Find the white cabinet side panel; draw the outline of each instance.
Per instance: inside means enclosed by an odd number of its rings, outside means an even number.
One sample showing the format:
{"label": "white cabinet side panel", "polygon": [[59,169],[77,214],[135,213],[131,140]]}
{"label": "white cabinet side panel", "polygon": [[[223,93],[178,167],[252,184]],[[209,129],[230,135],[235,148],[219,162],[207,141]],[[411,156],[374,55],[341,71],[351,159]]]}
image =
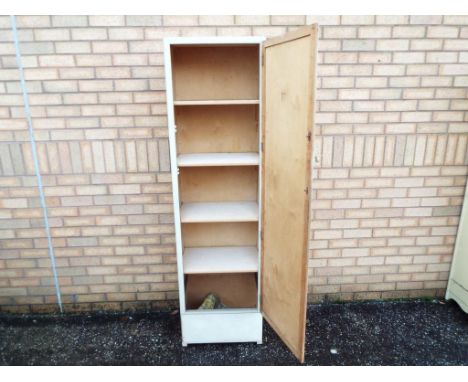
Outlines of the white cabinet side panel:
{"label": "white cabinet side panel", "polygon": [[258,185],[258,207],[259,205],[258,214],[259,218],[258,223],[258,237],[257,241],[258,253],[258,261],[257,284],[257,307],[261,310],[261,284],[262,252],[262,198],[262,175],[263,171],[262,164],[263,149],[262,120],[263,120],[262,115],[263,79],[263,40],[259,47],[259,95],[258,124],[259,148],[258,146],[259,158]]}
{"label": "white cabinet side panel", "polygon": [[185,291],[183,265],[183,248],[181,232],[180,207],[179,196],[178,171],[177,160],[176,130],[174,114],[172,76],[171,51],[171,47],[169,42],[165,39],[164,44],[164,58],[165,68],[166,90],[167,113],[169,134],[170,157],[173,195],[174,217],[177,262],[178,276],[179,299],[180,311],[182,314],[185,310]]}
{"label": "white cabinet side panel", "polygon": [[454,299],[467,314],[468,312],[468,182],[465,192],[464,202],[460,218],[456,242],[455,245],[453,258],[446,296],[447,299]]}

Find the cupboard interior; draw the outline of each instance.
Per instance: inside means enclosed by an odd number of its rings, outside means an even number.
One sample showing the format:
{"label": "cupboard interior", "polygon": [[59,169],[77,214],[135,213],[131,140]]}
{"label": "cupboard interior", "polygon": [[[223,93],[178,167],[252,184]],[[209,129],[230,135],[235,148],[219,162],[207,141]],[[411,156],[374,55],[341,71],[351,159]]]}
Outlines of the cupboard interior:
{"label": "cupboard interior", "polygon": [[188,167],[179,169],[180,199],[181,203],[198,202],[220,202],[243,201],[256,201],[258,193],[258,166],[229,166],[227,167]]}
{"label": "cupboard interior", "polygon": [[[215,256],[219,257],[217,261],[210,261],[220,267],[228,267],[226,273],[185,274],[186,296],[186,309],[197,309],[209,292],[215,293],[227,308],[255,308],[257,303],[257,273],[239,271],[238,266],[248,260],[258,266],[258,222],[237,222],[235,223],[196,223],[182,224],[182,235],[184,239],[184,272],[187,271],[185,264],[189,250],[197,249],[204,251],[208,249],[214,252]],[[227,248],[243,252],[250,248],[253,252],[251,260],[242,255],[232,265],[232,258],[222,258],[225,254],[223,250]],[[236,273],[228,273],[230,269],[237,269]]]}
{"label": "cupboard interior", "polygon": [[[259,45],[205,45],[175,46],[171,47],[175,123],[177,130],[177,152],[180,157],[179,174],[179,199],[182,205],[188,206],[192,203],[254,202],[258,201],[259,171],[258,161],[253,160],[259,151]],[[200,217],[192,214],[191,218],[199,222],[182,222],[183,251],[186,309],[197,309],[209,292],[216,293],[227,308],[256,308],[258,296],[258,221],[243,221],[242,212],[227,215],[226,220],[218,220],[212,215]],[[216,159],[209,155],[195,158],[193,154],[237,154]],[[198,161],[206,165],[193,165]],[[217,165],[221,160],[222,166]]]}
{"label": "cupboard interior", "polygon": [[186,291],[186,309],[197,309],[201,304],[208,293],[212,292],[217,294],[223,304],[228,308],[255,308],[257,305],[257,273],[238,273],[234,274],[213,274],[187,275],[185,279]]}
{"label": "cupboard interior", "polygon": [[179,154],[204,153],[233,153],[258,152],[259,139],[258,122],[258,105],[211,105],[209,106],[179,106],[175,108],[175,118],[177,129],[177,150]]}
{"label": "cupboard interior", "polygon": [[184,247],[213,247],[236,246],[257,246],[258,232],[258,224],[255,222],[237,222],[235,223],[194,223],[182,224],[182,234]]}
{"label": "cupboard interior", "polygon": [[171,47],[174,101],[199,100],[259,100],[259,45],[213,45],[205,46],[195,45],[183,46],[179,45]]}

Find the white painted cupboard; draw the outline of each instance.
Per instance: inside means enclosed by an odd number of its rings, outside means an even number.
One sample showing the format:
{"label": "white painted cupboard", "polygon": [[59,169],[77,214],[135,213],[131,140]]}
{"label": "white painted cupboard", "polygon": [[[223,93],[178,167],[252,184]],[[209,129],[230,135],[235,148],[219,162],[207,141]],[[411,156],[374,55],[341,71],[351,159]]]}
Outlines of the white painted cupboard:
{"label": "white painted cupboard", "polygon": [[[297,357],[303,362],[307,289],[307,251],[311,149],[312,148],[317,26],[310,26],[271,40],[258,37],[165,38],[165,68],[178,271],[179,294],[183,344],[227,342],[262,342],[262,321],[264,317]],[[210,291],[217,294],[226,308],[206,310],[197,309]]]}

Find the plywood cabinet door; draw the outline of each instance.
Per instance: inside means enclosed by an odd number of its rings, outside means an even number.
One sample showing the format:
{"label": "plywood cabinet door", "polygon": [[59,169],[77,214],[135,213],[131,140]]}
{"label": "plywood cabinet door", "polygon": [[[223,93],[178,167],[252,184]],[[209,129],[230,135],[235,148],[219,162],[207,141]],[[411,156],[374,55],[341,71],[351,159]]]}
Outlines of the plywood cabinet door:
{"label": "plywood cabinet door", "polygon": [[317,30],[316,26],[310,26],[290,33],[284,36],[266,41],[263,48],[263,137],[262,231],[261,308],[266,320],[300,361],[304,361],[307,290],[307,262],[310,181],[311,177],[311,152],[313,137]]}

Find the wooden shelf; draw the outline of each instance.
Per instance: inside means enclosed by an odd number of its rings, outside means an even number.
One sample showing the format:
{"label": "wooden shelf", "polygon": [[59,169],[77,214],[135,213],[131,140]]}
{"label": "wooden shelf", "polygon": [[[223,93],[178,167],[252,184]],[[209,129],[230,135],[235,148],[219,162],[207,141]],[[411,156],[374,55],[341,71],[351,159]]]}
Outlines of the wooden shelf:
{"label": "wooden shelf", "polygon": [[246,273],[258,271],[258,254],[257,247],[243,246],[237,247],[199,247],[185,248],[183,257],[184,261],[184,274],[190,274],[226,273]]}
{"label": "wooden shelf", "polygon": [[258,202],[205,202],[199,203],[186,203],[182,204],[180,212],[181,220],[182,223],[198,223],[221,222],[243,222],[258,221]]}
{"label": "wooden shelf", "polygon": [[202,105],[246,105],[259,104],[259,100],[258,99],[254,100],[230,100],[226,99],[228,100],[186,100],[174,101],[174,105],[177,106],[181,106]]}
{"label": "wooden shelf", "polygon": [[259,154],[250,152],[246,153],[207,153],[183,154],[178,156],[177,163],[179,167],[220,166],[254,166],[259,164]]}

